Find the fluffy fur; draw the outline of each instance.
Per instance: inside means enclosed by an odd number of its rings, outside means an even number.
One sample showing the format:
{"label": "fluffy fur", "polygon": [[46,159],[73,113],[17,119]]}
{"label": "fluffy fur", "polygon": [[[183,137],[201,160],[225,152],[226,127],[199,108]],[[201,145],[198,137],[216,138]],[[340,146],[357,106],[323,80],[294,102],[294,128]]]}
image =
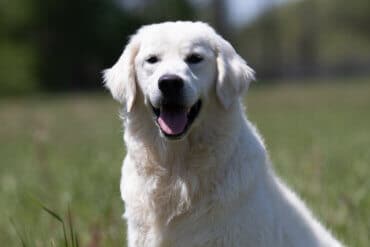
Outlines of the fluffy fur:
{"label": "fluffy fur", "polygon": [[[127,152],[122,169],[121,192],[125,205],[125,216],[128,226],[128,242],[130,247],[211,247],[272,246],[276,247],[301,246],[342,246],[314,217],[298,197],[276,176],[271,167],[264,144],[255,128],[246,118],[240,98],[253,78],[254,72],[235,51],[232,46],[206,24],[197,22],[166,22],[142,27],[131,39],[117,63],[104,73],[106,86],[111,92],[114,98],[123,104],[124,139],[127,146]],[[177,74],[184,79],[185,101],[189,107],[201,98],[203,105],[198,117],[184,136],[178,140],[168,140],[160,131],[153,118],[150,105],[157,106],[161,95],[158,89],[158,78],[165,73]],[[205,58],[200,64],[192,65],[184,62],[185,55],[195,51]],[[155,64],[147,64],[147,58],[152,54],[160,55],[160,61]]]}

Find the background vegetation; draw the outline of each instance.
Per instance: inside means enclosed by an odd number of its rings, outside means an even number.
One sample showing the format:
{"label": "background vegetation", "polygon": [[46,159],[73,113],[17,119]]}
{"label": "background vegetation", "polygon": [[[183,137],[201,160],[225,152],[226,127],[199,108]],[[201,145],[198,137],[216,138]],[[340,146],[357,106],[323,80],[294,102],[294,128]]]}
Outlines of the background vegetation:
{"label": "background vegetation", "polygon": [[237,0],[230,1],[222,0],[137,0],[76,0],[54,1],[32,0],[2,0],[0,6],[0,92],[4,95],[40,90],[54,91],[79,90],[101,90],[101,70],[112,65],[125,45],[128,37],[142,24],[170,20],[202,20],[210,23],[222,34],[232,41],[241,53],[258,72],[258,78],[305,77],[369,75],[370,59],[370,4],[368,0],[357,0],[350,3],[344,0],[301,0],[297,1],[281,0],[267,0],[255,1],[255,5],[267,6],[258,16],[246,23],[235,26],[232,21],[232,8],[238,8]]}
{"label": "background vegetation", "polygon": [[264,136],[277,172],[299,193],[313,210],[337,236],[350,246],[369,246],[370,218],[370,113],[370,4],[368,0],[345,1],[341,0],[306,0],[294,1],[272,0],[254,1],[265,6],[261,12],[247,22],[237,25],[233,22],[232,1],[238,7],[237,1],[215,0],[130,0],[78,0],[52,1],[30,0],[2,0],[0,7],[0,246],[22,246],[19,236],[25,239],[28,246],[63,246],[63,237],[60,224],[36,203],[35,198],[51,209],[66,217],[70,205],[74,224],[79,236],[81,247],[125,246],[125,224],[121,218],[123,207],[119,192],[120,165],[125,153],[117,105],[102,87],[101,71],[115,63],[129,36],[141,25],[154,22],[182,19],[207,21],[232,42],[257,72],[258,81],[253,84],[246,100],[249,116]]}

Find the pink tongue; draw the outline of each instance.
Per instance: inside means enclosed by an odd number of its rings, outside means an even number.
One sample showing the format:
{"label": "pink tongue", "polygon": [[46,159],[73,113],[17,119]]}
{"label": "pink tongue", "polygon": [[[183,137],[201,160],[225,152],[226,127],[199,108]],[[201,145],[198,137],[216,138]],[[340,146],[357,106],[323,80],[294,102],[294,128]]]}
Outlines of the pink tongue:
{"label": "pink tongue", "polygon": [[168,111],[162,110],[160,113],[158,120],[158,123],[163,132],[170,135],[176,135],[182,133],[185,129],[188,120],[187,117],[186,111]]}

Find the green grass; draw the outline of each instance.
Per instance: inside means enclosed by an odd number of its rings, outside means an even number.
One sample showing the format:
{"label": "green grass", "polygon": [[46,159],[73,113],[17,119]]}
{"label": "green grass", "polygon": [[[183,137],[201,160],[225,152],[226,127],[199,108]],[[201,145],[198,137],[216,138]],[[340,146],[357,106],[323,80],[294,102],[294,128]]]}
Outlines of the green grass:
{"label": "green grass", "polygon": [[[63,235],[60,223],[31,198],[36,198],[63,218],[68,219],[68,207],[70,205],[74,230],[78,233],[80,246],[94,247],[125,246],[125,225],[121,218],[123,207],[119,192],[120,165],[124,155],[124,148],[117,105],[108,94],[95,95],[61,95],[0,99],[0,242],[2,246],[22,246],[19,235],[31,246],[64,246]],[[369,246],[370,214],[370,80],[354,81],[347,80],[341,83],[306,84],[293,85],[287,84],[267,87],[254,85],[248,94],[247,103],[249,117],[257,126],[264,137],[276,170],[290,186],[294,188],[319,217],[328,225],[337,236],[350,246]]]}

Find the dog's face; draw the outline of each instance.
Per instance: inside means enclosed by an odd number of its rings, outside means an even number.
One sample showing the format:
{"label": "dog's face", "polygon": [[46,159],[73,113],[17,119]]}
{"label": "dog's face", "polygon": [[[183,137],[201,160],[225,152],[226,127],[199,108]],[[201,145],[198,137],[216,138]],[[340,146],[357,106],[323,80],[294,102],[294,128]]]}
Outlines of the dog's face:
{"label": "dog's face", "polygon": [[237,54],[230,44],[215,33],[213,29],[204,23],[180,22],[170,22],[142,27],[131,40],[118,62],[110,69],[105,72],[106,85],[111,91],[114,97],[125,104],[127,111],[135,111],[136,90],[140,90],[144,98],[144,103],[154,117],[154,123],[159,129],[162,136],[169,139],[181,139],[190,131],[192,125],[202,113],[205,103],[209,97],[216,96],[224,109],[228,109],[235,101],[253,77],[253,72]]}
{"label": "dog's face", "polygon": [[184,32],[173,32],[176,30],[169,30],[159,26],[159,28],[151,29],[144,33],[145,37],[141,43],[140,49],[135,59],[135,65],[137,80],[139,86],[145,97],[146,105],[151,108],[156,119],[156,123],[162,134],[168,138],[179,138],[183,136],[192,125],[193,121],[197,119],[202,107],[202,101],[206,99],[211,87],[216,80],[216,56],[214,48],[211,45],[202,35],[189,35]]}

